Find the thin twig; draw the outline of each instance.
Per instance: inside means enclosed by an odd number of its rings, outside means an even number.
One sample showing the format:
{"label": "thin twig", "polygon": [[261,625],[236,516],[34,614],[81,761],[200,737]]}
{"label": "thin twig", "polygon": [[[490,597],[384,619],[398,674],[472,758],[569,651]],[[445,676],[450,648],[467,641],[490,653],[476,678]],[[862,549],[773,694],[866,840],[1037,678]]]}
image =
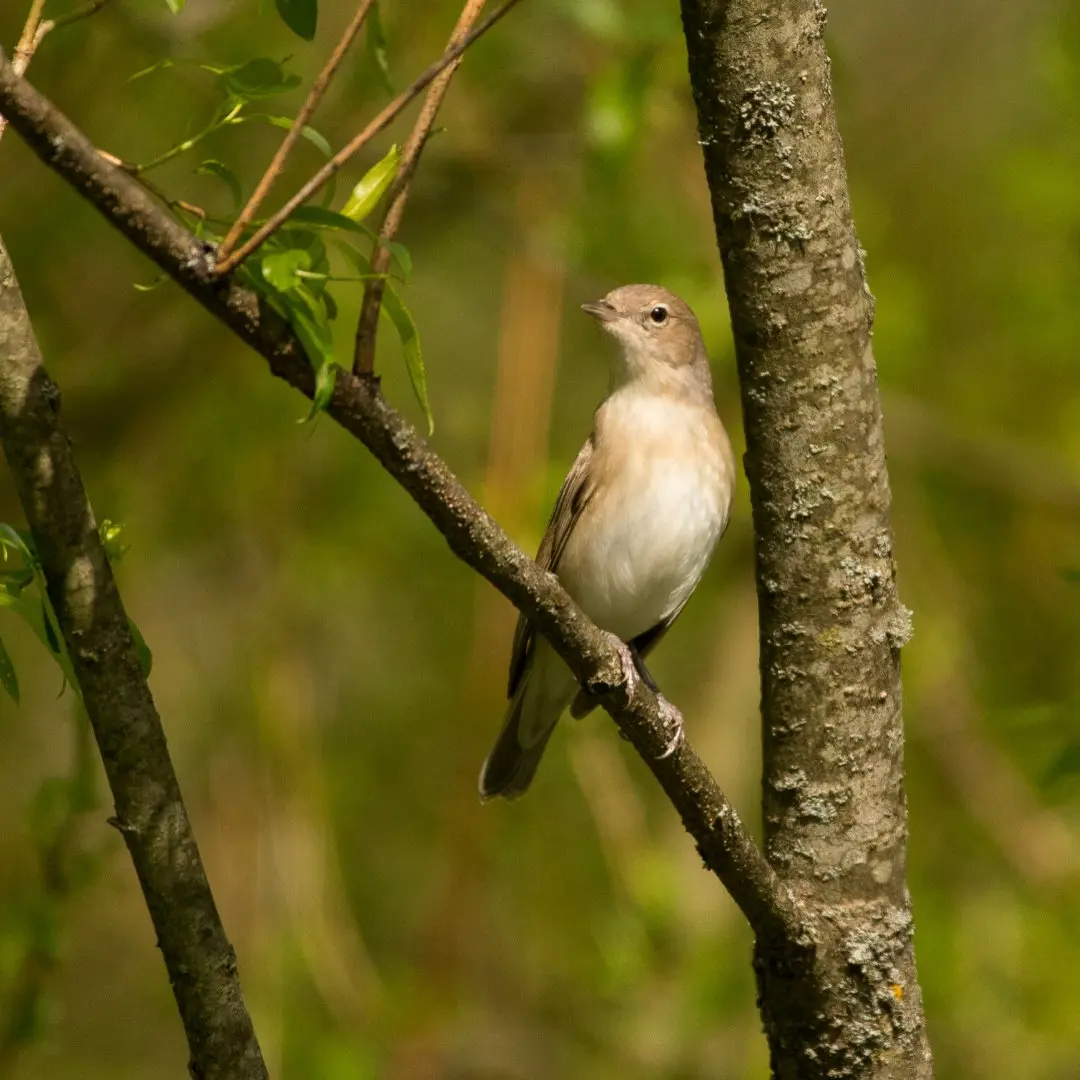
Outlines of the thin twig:
{"label": "thin twig", "polygon": [[[54,19],[42,20],[42,16],[46,0],[34,0],[13,55],[13,67],[20,76],[25,74],[34,55],[46,36],[54,30],[93,15],[107,4],[110,0],[93,0],[82,8]],[[0,114],[0,138],[7,126],[7,120]]]}
{"label": "thin twig", "polygon": [[[405,146],[394,183],[390,202],[381,226],[371,260],[372,270],[378,273],[386,273],[392,258],[388,242],[394,238],[401,223],[409,193],[411,180],[452,78],[460,63],[460,57],[433,81]],[[353,370],[355,374],[368,376],[373,373],[379,314],[385,287],[385,279],[375,279],[365,289],[356,331]],[[448,50],[454,47],[468,32],[479,16],[486,0],[467,0],[447,45]]]}
{"label": "thin twig", "polygon": [[[24,75],[30,63],[39,42],[37,36],[45,3],[45,0],[32,0],[31,7],[13,54],[12,65],[13,70],[20,76]],[[0,138],[2,138],[8,122],[6,118],[0,113]]]}
{"label": "thin twig", "polygon": [[[655,694],[641,684],[629,701],[619,659],[606,636],[585,617],[554,576],[543,571],[512,542],[414,428],[386,403],[373,381],[339,371],[328,411],[332,418],[363,443],[418,504],[458,556],[531,617],[581,683],[592,690],[636,748],[681,817],[707,867],[723,882],[762,942],[784,943],[802,964],[813,946],[805,914],[779,879],[710,773],[686,741],[671,757],[659,757],[669,739]],[[131,177],[104,161],[86,136],[24,80],[15,77],[0,55],[0,105],[33,152],[95,206],[131,242],[268,361],[271,372],[309,397],[314,393],[313,373],[301,344],[284,321],[233,280],[214,280],[203,245],[160,207]]]}
{"label": "thin twig", "polygon": [[223,260],[217,262],[214,273],[218,276],[225,276],[260,246],[284,223],[293,212],[313,196],[364,146],[379,133],[416,97],[437,77],[521,1],[507,0],[489,18],[420,75],[413,84],[389,104],[352,140],[328,162],[279,210],[249,239]]}
{"label": "thin twig", "polygon": [[21,34],[13,55],[13,66],[18,75],[24,75],[30,63],[39,40],[37,35],[45,5],[45,0],[32,0],[31,6]]}
{"label": "thin twig", "polygon": [[360,0],[357,10],[326,64],[315,80],[307,97],[297,116],[247,203],[219,246],[218,258],[225,261],[257,212],[259,207],[282,172],[286,159],[300,137],[305,126],[320,102],[350,46],[362,27],[374,0]]}
{"label": "thin twig", "polygon": [[82,8],[43,22],[38,32],[38,44],[49,33],[55,30],[82,20],[95,14],[108,4],[111,0],[92,0]]}

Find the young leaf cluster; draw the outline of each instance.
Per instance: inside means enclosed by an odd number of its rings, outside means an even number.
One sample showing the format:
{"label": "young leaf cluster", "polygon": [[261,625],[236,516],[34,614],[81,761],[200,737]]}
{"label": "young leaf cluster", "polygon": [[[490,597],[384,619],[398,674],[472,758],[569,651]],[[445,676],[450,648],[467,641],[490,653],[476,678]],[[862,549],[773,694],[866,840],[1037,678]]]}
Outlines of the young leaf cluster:
{"label": "young leaf cluster", "polygon": [[[389,188],[400,164],[400,151],[395,144],[356,184],[339,212],[331,209],[335,194],[332,181],[324,191],[321,206],[304,205],[237,270],[242,279],[290,323],[304,347],[316,378],[309,420],[325,409],[331,397],[339,364],[334,353],[333,326],[340,307],[333,286],[360,283],[382,276],[386,281],[382,309],[400,339],[408,377],[431,432],[433,424],[418,328],[399,288],[411,279],[412,261],[407,248],[395,241],[381,241],[365,223]],[[147,162],[127,166],[137,177],[198,147],[214,134],[254,122],[289,130],[294,120],[254,105],[299,87],[301,79],[287,69],[287,62],[261,56],[236,65],[166,59],[135,74],[134,79],[187,63],[213,75],[220,100],[209,120],[194,133]],[[187,202],[162,196],[171,210],[209,244],[219,243],[229,223]],[[217,178],[228,193],[233,216],[244,206],[246,191],[237,170],[218,157],[206,157],[194,169],[195,174]],[[292,30],[308,40],[314,35],[318,10],[314,0],[277,0],[277,11]],[[368,22],[368,54],[386,88],[390,87],[385,36],[376,4]],[[373,244],[384,243],[393,257],[389,275],[372,273]],[[309,125],[302,129],[303,136],[326,158],[333,157],[333,150],[323,135]],[[332,238],[350,273],[335,274],[326,242]],[[244,238],[265,222],[254,220]]]}

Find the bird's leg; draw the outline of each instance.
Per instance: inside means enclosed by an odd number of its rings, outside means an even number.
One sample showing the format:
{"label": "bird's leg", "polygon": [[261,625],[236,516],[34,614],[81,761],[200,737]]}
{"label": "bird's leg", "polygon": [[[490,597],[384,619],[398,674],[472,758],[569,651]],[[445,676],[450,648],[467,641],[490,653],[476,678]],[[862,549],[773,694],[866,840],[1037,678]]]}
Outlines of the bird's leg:
{"label": "bird's leg", "polygon": [[661,760],[673,754],[685,738],[684,721],[680,710],[669,702],[660,691],[658,686],[645,665],[644,660],[635,644],[631,642],[628,647],[638,672],[648,688],[657,696],[661,721],[666,729],[673,730],[672,736],[664,751],[660,756]]}
{"label": "bird's leg", "polygon": [[637,646],[632,640],[628,645],[628,648],[636,669],[647,687],[656,694],[659,694],[659,688],[646,666],[643,658]]}
{"label": "bird's leg", "polygon": [[684,721],[680,710],[669,702],[662,694],[657,691],[657,695],[661,722],[666,730],[673,730],[672,736],[663,753],[659,756],[659,760],[663,760],[673,754],[683,742],[685,737]]}
{"label": "bird's leg", "polygon": [[621,667],[626,685],[627,702],[632,701],[636,687],[638,675],[633,656],[633,647],[629,646],[616,635],[608,632],[607,636],[610,642],[619,654]]}

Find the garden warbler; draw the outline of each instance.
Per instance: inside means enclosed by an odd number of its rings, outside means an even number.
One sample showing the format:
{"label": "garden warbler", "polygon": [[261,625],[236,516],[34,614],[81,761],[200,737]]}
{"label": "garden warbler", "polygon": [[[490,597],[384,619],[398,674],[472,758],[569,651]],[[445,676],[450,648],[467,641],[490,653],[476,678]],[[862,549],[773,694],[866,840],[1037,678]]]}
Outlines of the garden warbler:
{"label": "garden warbler", "polygon": [[[582,305],[619,344],[608,395],[595,413],[593,429],[563,484],[537,556],[538,565],[555,573],[580,608],[616,641],[631,696],[638,674],[653,690],[657,689],[642,660],[672,625],[698,583],[727,524],[735,480],[735,464],[729,440],[714,405],[709,363],[697,320],[686,302],[656,285],[629,285],[610,292],[603,300]],[[481,798],[521,796],[530,784],[551,734],[568,704],[574,717],[584,716],[596,705],[547,641],[522,614],[516,628],[509,674],[509,704],[503,727],[482,769],[479,785]],[[683,739],[682,715],[661,696],[662,717],[672,736],[665,754],[673,752]]]}

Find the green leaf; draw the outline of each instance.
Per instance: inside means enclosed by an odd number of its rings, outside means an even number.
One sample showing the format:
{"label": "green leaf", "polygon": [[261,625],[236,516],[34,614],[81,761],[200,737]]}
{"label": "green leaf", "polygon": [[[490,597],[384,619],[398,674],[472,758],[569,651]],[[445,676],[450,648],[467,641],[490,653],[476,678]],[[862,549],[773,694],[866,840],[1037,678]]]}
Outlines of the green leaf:
{"label": "green leaf", "polygon": [[388,281],[384,292],[381,311],[389,317],[396,329],[402,345],[407,369],[414,392],[427,420],[429,437],[434,431],[434,421],[428,397],[426,375],[417,328],[411,314],[392,284]]}
{"label": "green leaf", "polygon": [[124,526],[105,518],[98,529],[100,539],[110,562],[119,563],[130,548],[123,540]]}
{"label": "green leaf", "polygon": [[394,92],[389,68],[386,39],[381,16],[381,4],[376,0],[368,14],[366,25],[366,42],[367,52],[373,63],[379,75],[381,84],[388,95],[392,96]]}
{"label": "green leaf", "polygon": [[316,34],[318,9],[317,0],[276,0],[276,5],[279,15],[290,29],[299,36],[306,40],[312,40]]}
{"label": "green leaf", "polygon": [[153,660],[152,653],[136,623],[129,617],[129,627],[134,643],[144,678],[150,676]]}
{"label": "green leaf", "polygon": [[212,175],[220,179],[228,187],[233,199],[234,208],[239,209],[243,201],[242,189],[239,180],[233,171],[221,162],[213,159],[209,159],[202,162],[195,170],[196,175]]}
{"label": "green leaf", "polygon": [[283,293],[289,292],[302,284],[302,280],[297,273],[298,270],[311,270],[312,258],[309,251],[301,249],[290,249],[282,252],[268,255],[262,260],[261,270],[264,278],[273,288]]}
{"label": "green leaf", "polygon": [[[326,409],[332,396],[339,366],[335,361],[332,334],[329,324],[328,305],[329,297],[317,295],[309,286],[309,282],[296,274],[296,266],[290,271],[287,260],[273,270],[269,275],[264,268],[261,280],[252,276],[247,279],[265,296],[272,307],[287,320],[299,339],[315,375],[315,386],[311,408],[301,422],[309,421]],[[325,250],[318,237],[301,232],[300,236],[311,236],[319,249],[296,248],[278,254],[295,259],[298,254],[311,258],[310,250],[319,250],[325,260]],[[296,281],[288,291],[280,291],[270,278],[276,278],[282,282]]]}
{"label": "green leaf", "polygon": [[35,634],[44,646],[50,648],[42,615],[42,607],[38,601],[21,595],[21,590],[15,592],[8,586],[0,592],[0,608],[5,608],[19,615]]}
{"label": "green leaf", "polygon": [[310,421],[327,408],[331,400],[336,383],[336,378],[339,366],[336,362],[322,363],[315,370],[316,379],[315,389],[309,414],[305,418],[305,422]]}
{"label": "green leaf", "polygon": [[36,565],[36,558],[23,535],[6,523],[0,523],[0,547],[5,548],[5,559],[7,549],[13,549],[21,554],[30,565]]}
{"label": "green leaf", "polygon": [[412,263],[411,256],[407,248],[401,243],[391,240],[382,240],[381,243],[389,249],[394,259],[398,263],[405,281],[407,283],[411,280],[412,272]]}
{"label": "green leaf", "polygon": [[60,668],[66,683],[70,683],[78,693],[78,688],[69,659],[56,637],[46,605],[35,595],[20,595],[18,591],[14,591],[9,587],[0,590],[0,607],[10,610],[22,618],[44,647],[48,649]]}
{"label": "green leaf", "polygon": [[354,188],[352,193],[342,210],[343,215],[355,221],[363,221],[372,211],[393,180],[399,164],[401,155],[399,147],[395,143],[385,156],[370,169]]}
{"label": "green leaf", "polygon": [[34,581],[34,570],[28,567],[0,572],[0,585],[9,594],[17,599],[21,596],[22,591]]}
{"label": "green leaf", "polygon": [[[314,128],[306,125],[302,128],[301,135],[319,150],[327,158],[333,157],[333,150],[326,138]],[[282,129],[289,130],[293,125],[293,120],[288,117],[276,116],[268,114],[253,114],[242,119],[246,122],[254,120],[265,122]]]}
{"label": "green leaf", "polygon": [[15,669],[6,648],[0,639],[0,683],[14,702],[19,703],[19,685]]}
{"label": "green leaf", "polygon": [[271,252],[280,252],[292,249],[306,250],[310,259],[310,267],[299,267],[299,269],[317,273],[324,273],[329,271],[329,261],[325,245],[318,232],[309,228],[292,228],[285,226],[267,243],[267,249]]}
{"label": "green leaf", "polygon": [[175,65],[176,61],[170,58],[165,58],[138,71],[130,76],[127,81],[132,82],[162,70],[170,68]]}
{"label": "green leaf", "polygon": [[46,639],[46,643],[49,649],[57,656],[61,655],[62,650],[58,636],[55,629],[44,598],[41,603],[41,610]]}
{"label": "green leaf", "polygon": [[173,14],[179,14],[183,9],[186,3],[186,0],[165,0],[166,4],[172,13]]}
{"label": "green leaf", "polygon": [[251,101],[276,95],[299,86],[302,80],[299,75],[287,72],[281,63],[267,57],[259,57],[223,71],[219,78],[222,87],[234,100]]}
{"label": "green leaf", "polygon": [[319,207],[304,206],[297,209],[289,218],[289,222],[301,223],[321,228],[342,230],[368,236],[372,235],[371,230],[347,217],[339,213]]}
{"label": "green leaf", "polygon": [[331,400],[336,381],[336,375],[339,367],[334,358],[332,337],[328,323],[320,321],[308,311],[296,305],[290,313],[290,322],[302,344],[315,374],[315,387],[311,407],[303,422],[309,421],[325,410]]}

